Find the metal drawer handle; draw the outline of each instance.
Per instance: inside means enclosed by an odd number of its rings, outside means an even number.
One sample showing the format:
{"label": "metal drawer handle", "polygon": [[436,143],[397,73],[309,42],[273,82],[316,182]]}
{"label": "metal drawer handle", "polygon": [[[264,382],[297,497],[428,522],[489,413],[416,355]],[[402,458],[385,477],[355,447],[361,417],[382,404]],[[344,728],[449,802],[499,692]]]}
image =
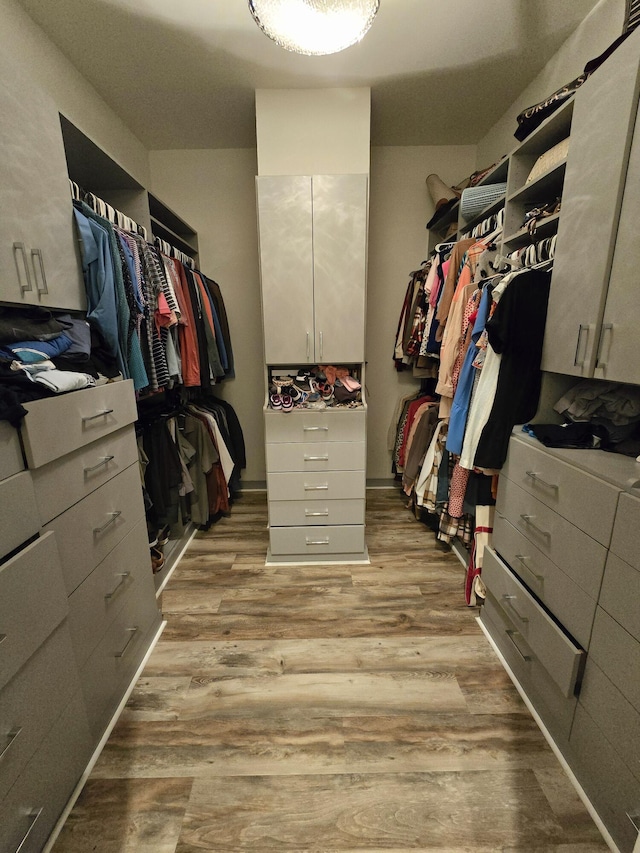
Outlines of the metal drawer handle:
{"label": "metal drawer handle", "polygon": [[580,324],[579,331],[576,348],[574,359],[574,366],[583,366],[585,361],[586,353],[586,346],[583,353],[581,362],[578,359],[583,332],[586,330],[589,331],[589,326],[584,324]]}
{"label": "metal drawer handle", "polygon": [[327,455],[315,456],[304,455],[304,461],[328,461],[329,459],[328,453]]}
{"label": "metal drawer handle", "polygon": [[29,837],[36,823],[43,811],[45,807],[42,807],[36,811],[33,811],[28,814],[28,816],[31,820],[30,824],[18,847],[16,848],[15,853],[21,853]]}
{"label": "metal drawer handle", "polygon": [[310,359],[310,334],[307,330],[306,337],[306,347],[307,361],[311,360]]}
{"label": "metal drawer handle", "polygon": [[309,545],[329,545],[330,543],[329,539],[328,538],[323,540],[314,540],[307,537],[306,540],[306,544]]}
{"label": "metal drawer handle", "polygon": [[[31,250],[31,255],[34,272],[34,276],[36,281],[36,285],[39,295],[47,294],[49,293],[48,288],[45,269],[42,255],[42,251],[38,248]],[[38,278],[36,272],[36,267],[34,262],[34,258],[38,258],[38,264],[40,271],[42,282],[42,288],[38,287]]]}
{"label": "metal drawer handle", "polygon": [[6,745],[0,754],[0,761],[4,757],[21,732],[23,727],[19,727],[16,729],[8,732],[6,736],[8,740]]}
{"label": "metal drawer handle", "polygon": [[319,336],[319,350],[320,350],[319,355],[321,362],[323,358],[323,333],[324,332],[320,331]]}
{"label": "metal drawer handle", "polygon": [[518,600],[516,595],[503,594],[502,598],[507,604],[521,622],[527,624],[529,621],[528,617],[521,615],[512,602]]}
{"label": "metal drawer handle", "polygon": [[640,812],[636,812],[632,813],[626,812],[626,815],[631,822],[636,832],[640,832]]}
{"label": "metal drawer handle", "polygon": [[305,484],[304,486],[304,490],[306,491],[321,490],[328,490],[329,486],[328,484],[316,485],[311,485]]}
{"label": "metal drawer handle", "polygon": [[[20,289],[21,294],[28,292],[32,292],[33,288],[26,257],[26,252],[24,243],[20,242],[13,242],[13,251]],[[18,257],[19,253],[22,259],[22,276]],[[23,276],[26,280],[26,284],[23,283]]]}
{"label": "metal drawer handle", "polygon": [[139,630],[138,626],[131,628],[127,629],[127,631],[130,635],[121,651],[115,653],[114,656],[117,658],[122,658],[125,654],[135,635]]}
{"label": "metal drawer handle", "polygon": [[532,471],[526,471],[526,475],[532,480],[537,483],[539,483],[551,489],[558,490],[560,485],[556,484],[550,483],[541,478],[536,472]]}
{"label": "metal drawer handle", "polygon": [[115,410],[112,409],[106,409],[95,414],[91,416],[82,417],[82,423],[94,420],[101,417],[104,417],[110,414]]}
{"label": "metal drawer handle", "polygon": [[516,554],[515,557],[521,564],[523,568],[527,570],[527,572],[539,582],[542,583],[544,580],[544,575],[540,575],[535,573],[525,562],[531,558],[520,554]]}
{"label": "metal drawer handle", "polygon": [[[595,368],[605,368],[607,365],[609,355],[611,348],[613,329],[613,324],[611,323],[602,324],[602,328]],[[603,360],[602,355],[607,331],[609,334],[609,346],[607,352],[607,360]]]}
{"label": "metal drawer handle", "polygon": [[108,521],[100,527],[94,528],[93,531],[94,534],[100,534],[116,521],[117,518],[121,516],[122,511],[115,511],[110,513],[110,517]]}
{"label": "metal drawer handle", "polygon": [[85,474],[90,473],[107,464],[115,458],[114,454],[108,456],[102,457],[101,461],[94,465],[83,469]]}
{"label": "metal drawer handle", "polygon": [[302,430],[306,432],[317,431],[324,431],[328,432],[329,428],[328,426],[304,426]]}
{"label": "metal drawer handle", "polygon": [[109,600],[113,598],[122,585],[124,584],[126,579],[130,576],[130,572],[117,573],[115,577],[120,577],[121,579],[113,589],[104,596],[105,600]]}
{"label": "metal drawer handle", "polygon": [[329,512],[328,508],[322,511],[312,511],[305,509],[305,517],[329,517]]}
{"label": "metal drawer handle", "polygon": [[519,633],[511,629],[505,629],[505,633],[511,641],[516,650],[524,662],[531,662],[532,658],[529,656],[524,654],[519,647],[514,638]]}
{"label": "metal drawer handle", "polygon": [[537,517],[535,516],[525,514],[521,514],[520,517],[524,522],[535,530],[541,535],[548,538],[551,538],[551,534],[548,532],[543,530],[532,522]]}

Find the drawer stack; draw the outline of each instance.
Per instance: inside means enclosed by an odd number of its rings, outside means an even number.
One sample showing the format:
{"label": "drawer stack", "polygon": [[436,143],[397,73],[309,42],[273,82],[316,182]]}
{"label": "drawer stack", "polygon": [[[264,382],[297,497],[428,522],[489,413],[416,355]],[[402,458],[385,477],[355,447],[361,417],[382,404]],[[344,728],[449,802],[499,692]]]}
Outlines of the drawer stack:
{"label": "drawer stack", "polygon": [[68,605],[54,532],[45,532],[41,535],[35,492],[30,472],[25,471],[17,432],[5,422],[0,422],[0,488],[3,510],[0,520],[0,849],[4,851],[40,851],[69,797],[90,756],[92,745],[68,623]]}
{"label": "drawer stack", "polygon": [[269,506],[270,552],[268,559],[286,562],[332,560],[361,560],[366,558],[364,530],[366,437],[366,412],[363,408],[350,410],[298,410],[288,413],[265,410],[267,478]]}
{"label": "drawer stack", "polygon": [[56,535],[69,611],[68,623],[92,735],[99,739],[141,660],[160,621],[151,570],[134,427],[137,414],[131,381],[115,383],[29,404],[23,428],[23,440],[36,491],[36,498],[43,529]]}

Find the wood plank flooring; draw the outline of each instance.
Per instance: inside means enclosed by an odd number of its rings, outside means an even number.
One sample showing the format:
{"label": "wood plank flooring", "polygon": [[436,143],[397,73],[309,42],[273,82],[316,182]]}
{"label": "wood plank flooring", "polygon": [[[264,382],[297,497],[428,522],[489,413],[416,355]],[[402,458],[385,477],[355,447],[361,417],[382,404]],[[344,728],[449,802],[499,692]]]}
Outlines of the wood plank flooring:
{"label": "wood plank flooring", "polygon": [[369,491],[367,498],[367,537],[372,565],[264,567],[267,541],[265,494],[247,493],[234,505],[232,515],[195,539],[165,589],[162,606],[168,625],[54,847],[54,853],[270,853],[274,851],[328,853],[464,853],[594,853],[608,849],[595,826],[475,621],[476,611],[464,606],[464,569],[406,509],[397,489]]}

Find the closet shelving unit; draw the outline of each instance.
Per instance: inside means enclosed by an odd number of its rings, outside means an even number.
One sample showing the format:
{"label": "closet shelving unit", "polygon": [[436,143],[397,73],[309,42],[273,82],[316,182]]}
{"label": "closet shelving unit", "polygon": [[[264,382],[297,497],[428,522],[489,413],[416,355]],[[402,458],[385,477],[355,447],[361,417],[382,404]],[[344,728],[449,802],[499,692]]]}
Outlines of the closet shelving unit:
{"label": "closet shelving unit", "polygon": [[148,200],[152,234],[164,240],[196,261],[198,256],[198,233],[178,215],[152,193],[148,193]]}

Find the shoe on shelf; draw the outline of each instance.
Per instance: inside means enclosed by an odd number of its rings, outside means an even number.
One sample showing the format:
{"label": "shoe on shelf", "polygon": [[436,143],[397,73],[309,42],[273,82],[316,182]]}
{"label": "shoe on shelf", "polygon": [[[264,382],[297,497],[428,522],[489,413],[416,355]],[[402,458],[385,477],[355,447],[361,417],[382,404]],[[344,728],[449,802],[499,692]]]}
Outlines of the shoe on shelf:
{"label": "shoe on shelf", "polygon": [[271,408],[275,410],[282,410],[283,406],[283,399],[281,395],[277,393],[272,393],[270,396],[269,401]]}
{"label": "shoe on shelf", "polygon": [[281,398],[281,403],[282,403],[281,407],[284,412],[291,412],[294,406],[291,396],[287,394],[283,394]]}

